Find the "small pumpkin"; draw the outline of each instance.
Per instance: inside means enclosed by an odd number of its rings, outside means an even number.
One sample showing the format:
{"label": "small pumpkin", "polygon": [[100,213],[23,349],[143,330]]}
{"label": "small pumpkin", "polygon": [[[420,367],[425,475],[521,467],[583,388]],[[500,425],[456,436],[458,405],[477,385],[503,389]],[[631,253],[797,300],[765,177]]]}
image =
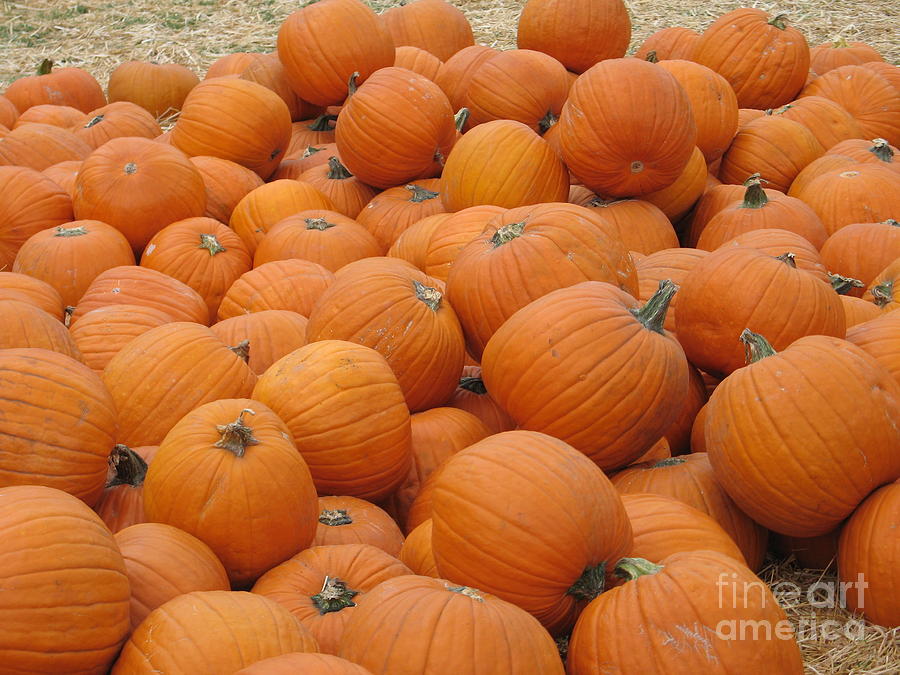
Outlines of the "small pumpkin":
{"label": "small pumpkin", "polygon": [[222,320],[248,313],[270,310],[288,310],[308,317],[321,296],[334,281],[334,274],[321,265],[307,260],[293,258],[265,263],[245,273],[232,283],[219,306],[218,319]]}
{"label": "small pumpkin", "polygon": [[475,45],[472,29],[464,13],[451,4],[442,0],[416,0],[388,8],[380,17],[394,44],[399,47],[409,45],[429,51],[443,62],[462,49]]}
{"label": "small pumpkin", "polygon": [[260,375],[267,370],[270,365],[282,357],[307,343],[306,336],[307,319],[298,313],[287,310],[262,310],[245,314],[241,314],[219,321],[209,328],[220,340],[237,352],[241,352],[245,346],[249,353],[247,363],[256,375]]}
{"label": "small pumpkin", "polygon": [[143,504],[143,485],[148,465],[159,446],[145,446],[132,449],[118,443],[109,455],[106,486],[94,509],[113,534],[133,525],[146,522]]}
{"label": "small pumpkin", "polygon": [[187,67],[176,63],[161,64],[138,61],[131,61],[119,64],[110,74],[108,88],[109,102],[127,101],[140,106],[156,119],[171,115],[180,110],[187,95],[199,82],[197,75]]}
{"label": "small pumpkin", "polygon": [[36,74],[22,77],[13,82],[4,92],[4,96],[14,104],[21,114],[33,106],[43,104],[68,105],[85,113],[107,103],[102,90],[96,79],[83,69],[72,67],[53,69],[54,62],[46,58],[39,66]]}
{"label": "small pumpkin", "polygon": [[374,546],[395,557],[399,554],[404,538],[396,522],[383,510],[374,504],[358,498],[347,496],[325,496],[318,499],[318,523],[312,546],[327,546],[351,544],[366,544]]}

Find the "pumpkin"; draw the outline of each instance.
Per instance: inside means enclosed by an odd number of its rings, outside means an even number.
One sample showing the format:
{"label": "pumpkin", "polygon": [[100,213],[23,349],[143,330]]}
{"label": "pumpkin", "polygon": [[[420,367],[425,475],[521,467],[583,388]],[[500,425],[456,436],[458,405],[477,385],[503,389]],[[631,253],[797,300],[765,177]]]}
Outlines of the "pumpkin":
{"label": "pumpkin", "polygon": [[292,123],[291,139],[285,157],[294,159],[302,157],[305,151],[311,146],[334,143],[335,137],[335,127],[336,115],[325,113],[317,117]]}
{"label": "pumpkin", "polygon": [[852,139],[860,139],[864,134],[858,122],[839,104],[829,99],[819,96],[806,96],[766,114],[776,115],[799,122],[808,128],[828,153],[838,143]]}
{"label": "pumpkin", "polygon": [[[360,664],[376,675],[426,673],[434,662],[452,673],[475,673],[488,664],[499,672],[526,672],[538,675],[561,675],[564,671],[553,640],[534,618],[514,605],[486,592],[446,580],[412,575],[404,575],[385,581],[361,599],[352,618],[348,620],[337,655]],[[442,645],[455,644],[452,650],[442,649]],[[423,640],[423,630],[427,632],[427,638]]]}
{"label": "pumpkin", "polygon": [[[599,662],[619,672],[685,674],[695,672],[723,675],[745,669],[749,672],[771,671],[791,675],[803,674],[803,661],[791,625],[769,588],[743,564],[721,553],[710,551],[674,553],[657,565],[637,557],[620,560],[611,572],[624,583],[599,597],[585,609],[569,640],[567,672],[573,675],[593,675]],[[703,648],[677,648],[687,639],[692,645],[699,638]],[[684,599],[673,603],[673,595]],[[760,630],[747,631],[749,625]]]}
{"label": "pumpkin", "polygon": [[876,305],[861,298],[848,295],[840,295],[841,300],[844,308],[848,333],[850,328],[857,325],[879,317],[881,314],[880,308]]}
{"label": "pumpkin", "polygon": [[849,290],[849,295],[861,296],[864,288],[870,284],[877,274],[896,258],[900,257],[900,223],[892,219],[883,222],[855,223],[841,228],[832,234],[821,248],[822,260],[830,271],[860,280],[863,287]]}
{"label": "pumpkin", "polygon": [[77,347],[65,327],[58,319],[30,303],[18,300],[0,300],[0,349],[23,348],[44,349],[62,354],[78,361],[83,360]]}
{"label": "pumpkin", "polygon": [[297,180],[311,185],[319,190],[333,202],[338,212],[350,218],[356,218],[360,211],[378,193],[375,189],[363,183],[346,168],[336,156],[332,156],[328,160],[327,164],[319,165],[304,172],[298,176]]}
{"label": "pumpkin", "polygon": [[826,156],[835,155],[839,157],[845,157],[857,163],[870,163],[882,165],[900,172],[900,160],[895,161],[895,157],[900,151],[896,148],[887,143],[886,139],[874,139],[869,141],[859,138],[854,138],[842,141],[834,145],[827,151]]}
{"label": "pumpkin", "polygon": [[404,231],[423,218],[444,212],[445,208],[441,198],[441,181],[437,179],[426,179],[399,186],[391,187],[375,196],[365,205],[356,218],[375,238],[384,253],[395,242]]}
{"label": "pumpkin", "polygon": [[227,54],[215,60],[208,68],[205,75],[204,80],[216,78],[222,78],[230,76],[239,76],[249,67],[253,64],[264,59],[265,55],[261,53],[251,52],[238,52]]}
{"label": "pumpkin", "polygon": [[631,22],[624,2],[617,0],[607,0],[600,2],[589,0],[562,2],[555,0],[527,0],[520,15],[517,32],[517,44],[520,49],[530,49],[545,52],[560,61],[567,69],[581,74],[600,61],[624,57],[631,35]]}
{"label": "pumpkin", "polygon": [[792,183],[788,193],[792,196],[804,191],[807,185],[815,179],[825,174],[855,168],[857,164],[867,162],[860,162],[848,156],[831,154],[826,154],[815,160],[805,167],[797,176]]}
{"label": "pumpkin", "polygon": [[134,338],[151,329],[176,320],[163,308],[142,305],[120,304],[109,304],[97,307],[83,314],[78,321],[70,327],[70,334],[81,354],[83,362],[100,376],[112,357]]}
{"label": "pumpkin", "polygon": [[206,204],[205,188],[201,174],[179,149],[141,138],[115,138],[96,150],[84,161],[76,177],[74,207],[76,218],[80,220],[99,220],[113,226],[124,234],[136,252],[141,251],[153,235],[170,223],[186,218],[203,215]]}
{"label": "pumpkin", "polygon": [[240,349],[244,342],[249,353],[248,364],[255,375],[260,375],[267,370],[270,365],[285,355],[306,344],[306,331],[307,319],[298,313],[287,310],[263,310],[245,314],[239,314],[213,324],[210,329],[221,341],[235,349]]}
{"label": "pumpkin", "polygon": [[465,366],[456,391],[445,405],[456,408],[470,413],[482,421],[485,426],[493,433],[512,430],[516,428],[516,423],[499,405],[489,394],[481,377],[481,369],[477,366]]}
{"label": "pumpkin", "polygon": [[[874,488],[900,476],[900,461],[894,451],[900,441],[900,432],[894,423],[900,404],[900,386],[875,360],[850,342],[819,335],[801,338],[777,354],[763,337],[748,331],[741,336],[748,349],[750,364],[722,381],[710,398],[705,428],[707,450],[716,477],[738,506],[756,521],[774,531],[798,537],[816,536],[835,528]],[[790,434],[782,433],[790,419]],[[842,412],[838,417],[833,411],[839,407]],[[773,407],[773,399],[782,403]]]}
{"label": "pumpkin", "polygon": [[275,93],[283,100],[287,107],[292,120],[303,120],[317,113],[321,108],[300,99],[292,89],[285,73],[284,67],[276,53],[265,54],[249,63],[245,69],[239,74],[242,79],[257,83],[269,89]]}
{"label": "pumpkin", "polygon": [[119,441],[131,445],[159,445],[179,420],[200,405],[223,398],[248,396],[257,379],[245,362],[204,326],[185,322],[173,322],[148,330],[124,346],[109,362],[103,372],[103,380],[112,396],[119,414]]}
{"label": "pumpkin", "polygon": [[172,134],[172,144],[189,156],[210,155],[233,161],[252,170],[265,180],[272,174],[283,157],[290,139],[290,112],[282,99],[275,93],[260,84],[237,78],[215,78],[201,83],[192,89],[185,100]]}
{"label": "pumpkin", "polygon": [[[655,205],[661,210],[670,222],[678,222],[688,213],[706,189],[708,169],[704,156],[699,147],[695,147],[690,159],[682,172],[674,182],[663,189],[647,193],[642,196],[642,200]],[[649,252],[670,247],[674,230],[664,228],[655,244],[651,244]],[[645,243],[643,249],[649,248]]]}
{"label": "pumpkin", "polygon": [[463,48],[450,57],[444,60],[439,69],[434,81],[444,92],[448,99],[453,110],[458,110],[464,106],[465,96],[470,81],[483,63],[499,54],[498,50],[482,45],[471,45]]}
{"label": "pumpkin", "polygon": [[[690,248],[671,248],[657,251],[636,262],[635,267],[638,279],[638,294],[634,296],[644,301],[649,300],[658,289],[661,281],[668,279],[680,286],[686,276],[708,252],[702,250]],[[675,334],[675,320],[680,294],[676,293],[671,299],[665,319],[664,326],[667,331]]]}
{"label": "pumpkin", "polygon": [[713,252],[698,263],[685,278],[681,287],[676,323],[678,338],[689,360],[701,370],[724,376],[745,366],[745,349],[739,338],[745,328],[775,336],[775,348],[782,349],[804,335],[825,335],[843,337],[846,329],[842,304],[831,288],[821,280],[796,267],[789,253],[777,258],[755,249],[740,247],[724,247]]}
{"label": "pumpkin", "polygon": [[433,526],[430,518],[412,530],[406,538],[400,551],[399,559],[412,570],[414,574],[436,578],[439,577],[431,543]]}
{"label": "pumpkin", "polygon": [[643,41],[633,54],[635,58],[647,60],[651,52],[655,53],[656,59],[660,61],[669,60],[691,60],[700,38],[699,34],[693,30],[682,27],[667,27],[654,32]]}
{"label": "pumpkin", "polygon": [[346,626],[356,612],[357,604],[371,591],[387,580],[409,574],[410,570],[394,557],[381,549],[365,543],[347,543],[338,545],[315,545],[270,570],[257,581],[253,588],[253,592],[277,602],[291,612],[315,637],[322,652],[332,654],[336,653]]}
{"label": "pumpkin", "polygon": [[353,497],[325,496],[318,499],[318,523],[312,546],[329,546],[349,544],[366,544],[374,546],[395,557],[399,554],[404,538],[397,524],[384,510],[369,502]]}
{"label": "pumpkin", "polygon": [[[8,621],[0,637],[0,651],[5,669],[22,672],[107,672],[129,632],[129,585],[124,563],[112,535],[97,515],[78,499],[49,487],[28,485],[0,488],[0,524],[5,534],[0,545],[0,576],[5,579],[2,597],[2,610]],[[49,547],[55,554],[47,555]]]}
{"label": "pumpkin", "polygon": [[133,525],[146,522],[143,504],[143,485],[148,464],[156,453],[158,446],[145,446],[132,449],[120,444],[115,446],[109,456],[106,486],[99,500],[94,506],[95,510],[113,534]]}
{"label": "pumpkin", "polygon": [[496,216],[505,213],[506,209],[496,206],[485,205],[470,207],[447,216],[434,231],[423,248],[420,268],[430,276],[446,282],[451,268],[463,249],[480,235],[490,221]]}
{"label": "pumpkin", "polygon": [[19,78],[8,86],[3,95],[16,106],[20,114],[33,106],[43,104],[67,105],[86,112],[106,104],[106,100],[99,84],[88,72],[79,68],[69,67],[53,70],[53,62],[46,58],[40,65],[36,75],[29,75]]}
{"label": "pumpkin", "polygon": [[202,297],[208,308],[210,322],[214,321],[223,298],[235,280],[251,269],[251,258],[239,236],[224,224],[207,217],[196,217],[174,222],[155,234],[150,240],[141,257],[141,266],[164,273],[192,288]]}
{"label": "pumpkin", "polygon": [[509,208],[547,202],[564,202],[568,192],[568,177],[564,165],[550,145],[523,123],[510,120],[496,120],[479,125],[467,133],[456,143],[445,164],[441,180],[441,198],[447,211],[457,211],[472,206],[489,204]]}
{"label": "pumpkin", "polygon": [[793,256],[793,262],[797,268],[810,273],[825,282],[832,285],[833,279],[829,274],[818,251],[809,240],[798,234],[785,229],[765,228],[745,232],[722,244],[719,248],[730,247],[745,247],[757,249],[774,257],[778,257],[790,252]]}
{"label": "pumpkin", "polygon": [[846,597],[847,607],[853,611],[863,613],[867,619],[873,623],[889,628],[900,626],[900,596],[898,592],[896,576],[893,571],[900,556],[900,542],[894,533],[900,524],[900,482],[896,482],[882,487],[867,498],[856,510],[844,526],[840,534],[837,562],[840,581],[849,588]]}
{"label": "pumpkin", "polygon": [[720,184],[709,186],[697,202],[686,224],[682,233],[686,245],[695,247],[700,235],[708,222],[715,214],[736,202],[741,201],[745,193],[745,187],[741,185]]}
{"label": "pumpkin", "polygon": [[200,173],[204,183],[207,200],[204,215],[224,223],[228,223],[237,204],[250,192],[263,184],[263,180],[255,173],[249,169],[229,160],[210,156],[196,156],[189,159]]}
{"label": "pumpkin", "polygon": [[860,65],[864,68],[879,75],[890,82],[896,90],[900,91],[900,75],[896,66],[889,63],[870,61]]}
{"label": "pumpkin", "polygon": [[220,559],[232,584],[238,587],[249,585],[265,572],[311,544],[316,528],[316,495],[309,469],[291,440],[288,429],[275,413],[257,401],[245,399],[220,399],[194,408],[174,425],[163,441],[148,471],[144,487],[145,510],[149,519],[177,527],[205,542]]}
{"label": "pumpkin", "polygon": [[260,377],[252,396],[270,407],[287,425],[294,441],[309,466],[319,495],[348,495],[373,500],[387,495],[401,483],[408,473],[411,460],[409,412],[396,377],[383,357],[373,349],[344,341],[328,340],[308,344],[279,359]]}
{"label": "pumpkin", "polygon": [[112,138],[125,137],[142,137],[150,139],[154,139],[163,132],[152,115],[138,105],[124,101],[115,103],[111,103],[90,112],[74,123],[71,128],[75,135],[85,141],[92,149],[96,149]]}
{"label": "pumpkin", "polygon": [[323,0],[291,13],[279,28],[277,43],[278,55],[284,67],[286,77],[293,90],[304,100],[323,106],[340,104],[347,95],[347,83],[353,73],[358,71],[360,84],[377,70],[391,65],[394,57],[394,44],[388,31],[370,8],[358,0]]}
{"label": "pumpkin", "polygon": [[29,108],[16,118],[15,125],[9,125],[9,130],[24,124],[35,123],[56,126],[68,129],[84,117],[85,113],[77,108],[65,105],[41,104]]}
{"label": "pumpkin", "polygon": [[185,66],[175,63],[161,64],[138,61],[131,61],[119,64],[109,76],[108,95],[110,102],[127,101],[140,106],[156,118],[169,116],[180,110],[187,95],[200,82],[195,73]]}
{"label": "pumpkin", "polygon": [[201,296],[185,284],[161,272],[138,266],[119,266],[108,269],[96,276],[80,299],[71,316],[71,323],[73,328],[81,317],[93,310],[112,305],[138,305],[158,310],[177,321],[189,321],[207,324],[209,311]]}
{"label": "pumpkin", "polygon": [[18,251],[13,267],[14,272],[26,274],[46,282],[57,290],[66,306],[75,306],[95,278],[101,273],[113,267],[134,265],[134,255],[127,239],[116,229],[102,222],[94,220],[76,221],[39,231],[31,236]]}
{"label": "pumpkin", "polygon": [[412,46],[398,46],[395,50],[395,57],[392,65],[410,70],[432,81],[436,78],[442,64],[441,60],[433,54],[423,49]]}
{"label": "pumpkin", "polygon": [[175,527],[161,523],[140,523],[125,528],[115,534],[115,540],[124,560],[131,588],[131,626],[133,630],[155,609],[175,597],[195,591],[229,591],[230,587],[225,568],[209,547],[197,538]]}
{"label": "pumpkin", "polygon": [[[425,259],[432,237],[441,231],[441,225],[448,221],[453,214],[447,213],[437,213],[415,222],[398,237],[388,250],[387,256],[405,260],[421,270],[426,266]],[[489,207],[473,207],[477,209],[497,209],[501,211],[500,207]]]}
{"label": "pumpkin", "polygon": [[77,174],[82,164],[82,160],[68,160],[49,166],[40,173],[49,178],[73,198],[74,198],[74,190]]}
{"label": "pumpkin", "polygon": [[329,654],[311,653],[289,653],[259,661],[238,671],[234,675],[292,675],[299,672],[309,675],[371,675],[369,671],[354,663]]}
{"label": "pumpkin", "polygon": [[628,253],[612,228],[594,211],[571,204],[552,203],[509,210],[489,220],[482,233],[462,250],[451,268],[447,286],[450,302],[457,311],[465,332],[468,349],[476,359],[480,358],[490,337],[518,310],[551,291],[584,281],[605,281],[632,292],[638,291],[633,264]]}
{"label": "pumpkin", "polygon": [[883,61],[882,56],[871,46],[863,42],[849,42],[842,37],[834,41],[817,45],[810,49],[810,70],[818,76],[823,75],[831,70],[844,65],[858,65],[871,61]]}
{"label": "pumpkin", "polygon": [[0,123],[7,128],[11,129],[19,116],[19,112],[15,105],[11,100],[0,94]]}
{"label": "pumpkin", "polygon": [[763,110],[783,105],[794,99],[803,87],[809,70],[810,58],[808,45],[802,33],[787,23],[787,15],[778,15],[771,18],[762,10],[754,8],[741,8],[723,14],[703,32],[691,59],[719,73],[732,85],[741,108],[754,108]]}
{"label": "pumpkin", "polygon": [[334,275],[320,264],[298,258],[265,263],[243,274],[230,286],[219,307],[218,320],[222,320],[245,314],[267,310],[288,310],[308,317],[321,296],[334,281]]}
{"label": "pumpkin", "polygon": [[390,7],[381,14],[380,19],[396,46],[414,46],[430,52],[440,60],[445,61],[459,51],[474,44],[473,32],[466,17],[458,8],[443,0],[417,0],[402,3],[398,6]]}
{"label": "pumpkin", "polygon": [[0,380],[4,394],[0,407],[0,434],[4,449],[0,471],[0,486],[43,485],[71,493],[91,506],[98,501],[103,490],[107,471],[107,457],[116,441],[118,418],[114,401],[98,376],[83,364],[68,356],[41,348],[9,348],[0,350]]}
{"label": "pumpkin", "polygon": [[273,601],[253,593],[224,591],[196,591],[176,597],[154,610],[131,634],[111,672],[116,675],[161,672],[233,672],[263,659],[297,651],[312,652],[317,650],[317,644],[313,636],[286,610]]}
{"label": "pumpkin", "polygon": [[351,263],[342,269],[332,285],[322,294],[309,316],[307,335],[310,342],[321,340],[346,340],[368,346],[382,354],[396,375],[410,410],[414,412],[440,405],[453,393],[464,362],[465,346],[461,326],[453,309],[445,300],[436,282],[407,263],[393,258],[372,258]]}
{"label": "pumpkin", "polygon": [[46,124],[31,123],[18,126],[0,139],[0,166],[24,166],[40,171],[60,162],[68,160],[83,160],[91,153],[92,147],[69,130]]}
{"label": "pumpkin", "polygon": [[688,393],[678,406],[679,414],[666,430],[662,439],[667,443],[669,454],[659,455],[659,459],[691,452],[690,439],[694,421],[708,399],[707,389],[701,373],[697,368],[689,365],[689,382]]}
{"label": "pumpkin", "polygon": [[[588,70],[573,85],[559,121],[559,139],[563,159],[573,174],[586,186],[599,194],[612,197],[637,196],[665,188],[675,182],[688,163],[696,145],[697,130],[687,93],[669,72],[650,63],[636,59],[610,59],[599,63]],[[616,90],[615,98],[601,94]],[[660,111],[657,117],[647,111]]]}
{"label": "pumpkin", "polygon": [[0,300],[14,300],[27,303],[42,309],[55,318],[62,321],[65,308],[58,292],[47,283],[26,275],[17,273],[0,271]]}

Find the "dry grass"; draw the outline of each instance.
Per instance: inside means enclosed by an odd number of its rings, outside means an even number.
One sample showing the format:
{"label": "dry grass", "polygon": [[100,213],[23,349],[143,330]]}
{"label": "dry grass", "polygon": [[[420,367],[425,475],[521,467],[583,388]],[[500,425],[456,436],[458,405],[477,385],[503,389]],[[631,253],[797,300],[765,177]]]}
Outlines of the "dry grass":
{"label": "dry grass", "polygon": [[[238,51],[268,51],[274,48],[278,26],[285,17],[303,3],[296,0],[132,0],[126,3],[121,0],[0,0],[0,86],[31,72],[44,57],[90,70],[104,85],[109,73],[119,62],[132,59],[151,59],[184,63],[202,74],[211,62],[225,54]],[[731,0],[625,0],[632,14],[634,46],[658,28],[680,24],[700,31],[725,11],[744,5],[788,13],[792,21],[803,30],[811,45],[841,36],[849,39],[866,41],[880,50],[887,60],[895,64],[900,58],[900,44],[891,33],[900,23],[900,3],[896,0],[832,0],[823,3],[810,0],[784,0],[779,3]],[[480,43],[502,48],[514,46],[517,19],[524,0],[450,0],[468,15]],[[397,3],[390,0],[375,0],[369,3],[378,10]]]}

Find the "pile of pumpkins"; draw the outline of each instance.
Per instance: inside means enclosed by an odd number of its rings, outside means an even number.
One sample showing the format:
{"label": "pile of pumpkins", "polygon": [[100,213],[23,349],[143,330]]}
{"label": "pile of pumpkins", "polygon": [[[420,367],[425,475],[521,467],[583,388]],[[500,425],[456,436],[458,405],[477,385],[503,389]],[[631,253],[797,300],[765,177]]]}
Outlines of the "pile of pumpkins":
{"label": "pile of pumpkins", "polygon": [[[630,20],[622,0],[528,0],[519,19],[517,49],[501,51],[475,44],[465,15],[442,0],[416,0],[377,14],[358,0],[320,0],[294,12],[279,29],[275,54],[236,53],[215,61],[203,81],[182,65],[129,62],[112,72],[107,93],[84,70],[42,64],[41,73],[14,81],[0,101],[0,671],[42,673],[533,674],[803,672],[800,651],[785,614],[756,576],[768,551],[820,569],[835,562],[848,608],[885,627],[900,625],[900,216],[900,71],[866,44],[839,42],[811,48],[786,17],[740,8],[717,19],[701,35],[677,26],[657,32],[629,57]],[[748,622],[775,632],[728,633]],[[164,134],[159,120],[178,119]]]}

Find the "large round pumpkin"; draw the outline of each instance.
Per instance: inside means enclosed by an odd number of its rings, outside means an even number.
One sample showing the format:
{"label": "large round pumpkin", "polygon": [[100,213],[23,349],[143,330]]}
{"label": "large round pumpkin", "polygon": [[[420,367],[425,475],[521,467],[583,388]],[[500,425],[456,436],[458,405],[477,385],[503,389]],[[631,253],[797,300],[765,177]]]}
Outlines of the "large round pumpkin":
{"label": "large round pumpkin", "polygon": [[460,9],[444,0],[416,0],[390,7],[379,16],[390,35],[394,44],[398,47],[408,45],[418,47],[432,53],[443,62],[460,50],[474,44],[473,32],[465,15]]}
{"label": "large round pumpkin", "polygon": [[287,310],[262,310],[230,317],[212,325],[210,329],[222,342],[233,348],[237,348],[245,342],[249,353],[248,365],[255,374],[260,375],[277,360],[307,343],[306,336],[307,319],[298,313]]}
{"label": "large round pumpkin", "polygon": [[131,61],[120,64],[109,76],[108,92],[110,102],[129,101],[138,105],[146,110],[155,118],[173,115],[180,110],[187,95],[199,82],[197,75],[185,66],[174,63],[159,64],[150,62]]}

